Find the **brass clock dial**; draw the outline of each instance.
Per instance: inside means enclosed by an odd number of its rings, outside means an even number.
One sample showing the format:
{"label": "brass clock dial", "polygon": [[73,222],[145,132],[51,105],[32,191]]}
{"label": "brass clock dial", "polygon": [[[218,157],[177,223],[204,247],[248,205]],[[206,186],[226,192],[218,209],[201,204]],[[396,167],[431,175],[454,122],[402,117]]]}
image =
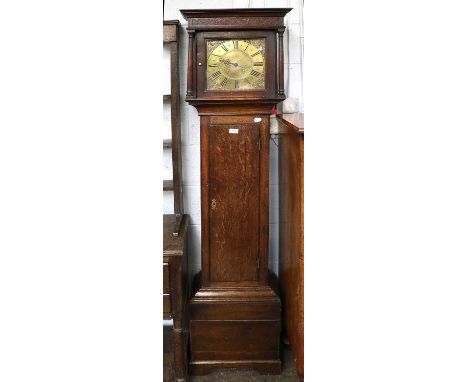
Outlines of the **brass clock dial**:
{"label": "brass clock dial", "polygon": [[227,90],[231,91],[246,90],[263,90],[265,86],[265,39],[237,39],[235,40],[217,40],[207,41],[207,61],[206,65],[207,81],[207,90]]}

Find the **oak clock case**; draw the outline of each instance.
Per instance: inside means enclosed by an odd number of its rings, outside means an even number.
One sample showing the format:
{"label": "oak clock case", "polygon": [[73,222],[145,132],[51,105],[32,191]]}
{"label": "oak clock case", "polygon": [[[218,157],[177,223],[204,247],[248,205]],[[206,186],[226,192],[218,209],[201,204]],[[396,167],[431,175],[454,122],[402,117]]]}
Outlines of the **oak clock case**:
{"label": "oak clock case", "polygon": [[280,374],[281,362],[279,355],[281,305],[274,275],[268,273],[269,210],[269,118],[273,106],[284,99],[282,42],[284,30],[284,17],[291,9],[250,9],[180,10],[188,24],[187,102],[196,107],[200,117],[201,163],[201,245],[202,269],[195,282],[189,306],[190,370],[191,375],[203,375],[217,368],[253,368],[265,374]]}

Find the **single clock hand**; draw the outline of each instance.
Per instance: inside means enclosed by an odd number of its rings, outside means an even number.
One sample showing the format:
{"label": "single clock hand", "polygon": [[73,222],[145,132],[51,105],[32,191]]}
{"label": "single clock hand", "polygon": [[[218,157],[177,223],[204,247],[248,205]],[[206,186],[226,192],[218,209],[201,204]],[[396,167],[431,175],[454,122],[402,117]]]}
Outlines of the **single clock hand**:
{"label": "single clock hand", "polygon": [[242,68],[244,68],[237,63],[229,61],[231,60],[225,59],[227,60],[223,60],[221,61],[227,65],[233,65],[234,67],[238,67],[238,66]]}

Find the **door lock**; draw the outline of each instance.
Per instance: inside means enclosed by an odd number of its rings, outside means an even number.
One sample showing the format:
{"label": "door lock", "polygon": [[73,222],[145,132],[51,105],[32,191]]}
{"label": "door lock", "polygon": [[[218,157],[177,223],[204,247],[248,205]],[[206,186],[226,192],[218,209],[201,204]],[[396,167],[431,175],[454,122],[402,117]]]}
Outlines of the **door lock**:
{"label": "door lock", "polygon": [[216,199],[212,199],[211,204],[211,209],[214,210],[216,209]]}

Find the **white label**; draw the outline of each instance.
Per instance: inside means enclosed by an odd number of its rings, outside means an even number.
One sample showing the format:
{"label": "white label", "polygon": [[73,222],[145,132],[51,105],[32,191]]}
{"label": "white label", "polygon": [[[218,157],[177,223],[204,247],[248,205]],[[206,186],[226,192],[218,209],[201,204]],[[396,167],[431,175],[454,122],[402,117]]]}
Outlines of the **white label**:
{"label": "white label", "polygon": [[262,119],[259,117],[255,117],[254,120],[254,122],[260,122]]}
{"label": "white label", "polygon": [[238,129],[229,129],[229,133],[232,134],[238,134]]}

